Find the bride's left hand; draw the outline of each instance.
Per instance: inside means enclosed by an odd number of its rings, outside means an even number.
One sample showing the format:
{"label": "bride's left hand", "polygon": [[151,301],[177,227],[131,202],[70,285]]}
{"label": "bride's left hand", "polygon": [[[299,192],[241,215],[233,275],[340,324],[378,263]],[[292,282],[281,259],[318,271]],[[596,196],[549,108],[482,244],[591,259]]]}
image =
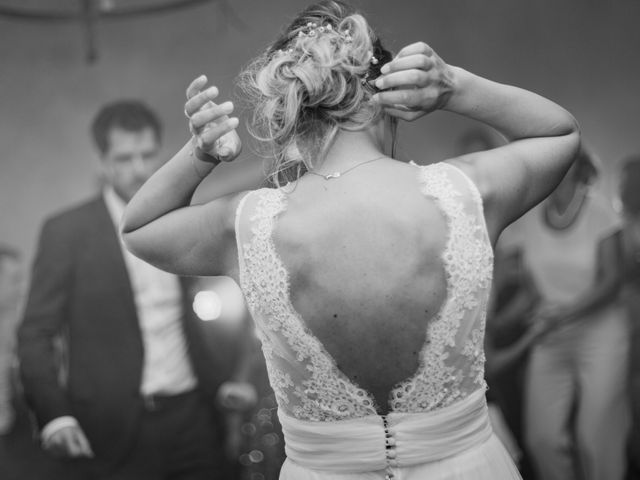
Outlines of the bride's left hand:
{"label": "bride's left hand", "polygon": [[403,48],[392,61],[384,65],[381,69],[381,75],[374,81],[374,85],[381,91],[374,96],[374,100],[384,107],[385,111],[395,117],[410,121],[414,120],[444,106],[452,94],[454,87],[454,74],[452,68],[438,56],[430,46],[423,42],[417,42]]}

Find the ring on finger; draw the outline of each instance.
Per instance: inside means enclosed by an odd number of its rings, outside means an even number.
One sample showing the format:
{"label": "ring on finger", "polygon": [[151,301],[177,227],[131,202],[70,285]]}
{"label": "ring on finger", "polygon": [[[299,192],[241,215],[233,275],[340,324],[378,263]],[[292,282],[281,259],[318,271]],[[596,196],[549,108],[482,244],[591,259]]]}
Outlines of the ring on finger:
{"label": "ring on finger", "polygon": [[186,118],[190,119],[191,118],[189,114],[186,109],[186,107],[184,110],[184,114]]}

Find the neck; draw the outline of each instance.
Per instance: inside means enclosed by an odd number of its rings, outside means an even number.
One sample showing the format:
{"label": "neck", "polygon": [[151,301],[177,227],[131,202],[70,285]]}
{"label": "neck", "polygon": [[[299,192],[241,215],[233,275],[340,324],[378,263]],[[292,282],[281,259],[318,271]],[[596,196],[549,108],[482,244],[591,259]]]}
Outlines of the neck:
{"label": "neck", "polygon": [[314,170],[323,172],[336,171],[340,171],[376,157],[384,155],[381,146],[377,141],[372,128],[359,131],[350,131],[340,130],[337,134],[323,161],[315,166]]}

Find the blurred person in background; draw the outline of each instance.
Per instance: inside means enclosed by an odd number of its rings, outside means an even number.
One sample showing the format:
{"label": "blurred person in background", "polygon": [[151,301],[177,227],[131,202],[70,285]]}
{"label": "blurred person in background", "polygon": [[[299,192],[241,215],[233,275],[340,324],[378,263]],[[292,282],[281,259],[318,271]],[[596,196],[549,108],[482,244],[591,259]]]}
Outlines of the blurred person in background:
{"label": "blurred person in background", "polygon": [[619,197],[623,220],[622,228],[603,241],[606,249],[617,252],[615,266],[619,275],[623,303],[627,310],[630,332],[630,341],[628,375],[628,391],[631,408],[631,427],[629,433],[627,456],[627,469],[626,480],[640,480],[640,155],[635,155],[625,159],[620,170]]}
{"label": "blurred person in background", "polygon": [[15,355],[15,335],[19,317],[22,294],[22,280],[21,257],[17,249],[4,245],[0,245],[0,436],[9,433],[13,425],[15,414],[12,403],[14,393],[12,383],[12,373]]}
{"label": "blurred person in background", "polygon": [[502,246],[495,253],[491,308],[488,313],[485,339],[486,363],[486,376],[489,387],[487,397],[491,405],[497,406],[502,414],[515,443],[510,450],[518,454],[518,465],[524,480],[535,478],[524,436],[523,413],[524,380],[530,352],[533,346],[554,329],[555,323],[548,321],[531,322],[531,318],[539,304],[540,296],[522,259],[521,251],[508,249]]}
{"label": "blurred person in background", "polygon": [[531,321],[555,325],[533,348],[529,361],[525,389],[525,433],[527,446],[539,478],[543,480],[621,480],[624,469],[624,451],[629,419],[626,392],[626,371],[628,348],[628,331],[621,305],[616,300],[614,250],[602,248],[601,240],[617,229],[620,222],[609,201],[591,187],[598,175],[595,158],[584,148],[578,158],[555,191],[542,203],[511,228],[509,243],[513,241],[521,248],[526,268],[530,271],[540,296],[540,304]]}
{"label": "blurred person in background", "polygon": [[[63,478],[96,478],[148,480],[172,479],[207,480],[223,477],[222,423],[214,401],[216,392],[224,377],[211,350],[204,344],[201,326],[190,307],[187,280],[159,270],[130,254],[121,243],[117,227],[126,204],[143,183],[165,162],[160,153],[162,125],[154,111],[137,100],[121,100],[103,106],[91,125],[105,186],[94,199],[47,219],[42,229],[33,268],[31,288],[18,337],[18,352],[26,399],[35,414],[43,448],[61,459],[59,466],[67,473]],[[63,344],[63,362],[59,361],[57,343]]]}

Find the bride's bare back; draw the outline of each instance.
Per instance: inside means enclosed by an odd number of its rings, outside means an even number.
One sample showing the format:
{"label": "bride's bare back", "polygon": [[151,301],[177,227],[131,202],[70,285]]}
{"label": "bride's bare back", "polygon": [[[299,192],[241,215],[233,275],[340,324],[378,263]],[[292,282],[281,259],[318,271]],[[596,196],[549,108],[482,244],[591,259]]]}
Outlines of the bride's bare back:
{"label": "bride's bare back", "polygon": [[293,305],[311,331],[322,343],[341,371],[355,383],[372,394],[382,410],[386,408],[388,395],[394,385],[414,374],[418,370],[420,353],[425,343],[426,325],[437,314],[446,297],[446,278],[441,257],[446,243],[447,223],[434,201],[425,197],[420,191],[415,167],[388,160],[363,167],[354,175],[327,181],[318,177],[306,177],[288,197],[287,208],[277,219],[274,235],[276,249],[290,276],[290,295]]}
{"label": "bride's bare back", "polygon": [[261,340],[271,383],[283,413],[302,420],[329,421],[390,412],[423,413],[447,406],[485,387],[483,344],[484,323],[492,270],[492,250],[483,215],[482,200],[471,180],[460,170],[444,163],[423,167],[385,160],[337,181],[305,176],[296,185],[281,189],[261,189],[245,195],[238,205],[236,227],[241,286]]}

